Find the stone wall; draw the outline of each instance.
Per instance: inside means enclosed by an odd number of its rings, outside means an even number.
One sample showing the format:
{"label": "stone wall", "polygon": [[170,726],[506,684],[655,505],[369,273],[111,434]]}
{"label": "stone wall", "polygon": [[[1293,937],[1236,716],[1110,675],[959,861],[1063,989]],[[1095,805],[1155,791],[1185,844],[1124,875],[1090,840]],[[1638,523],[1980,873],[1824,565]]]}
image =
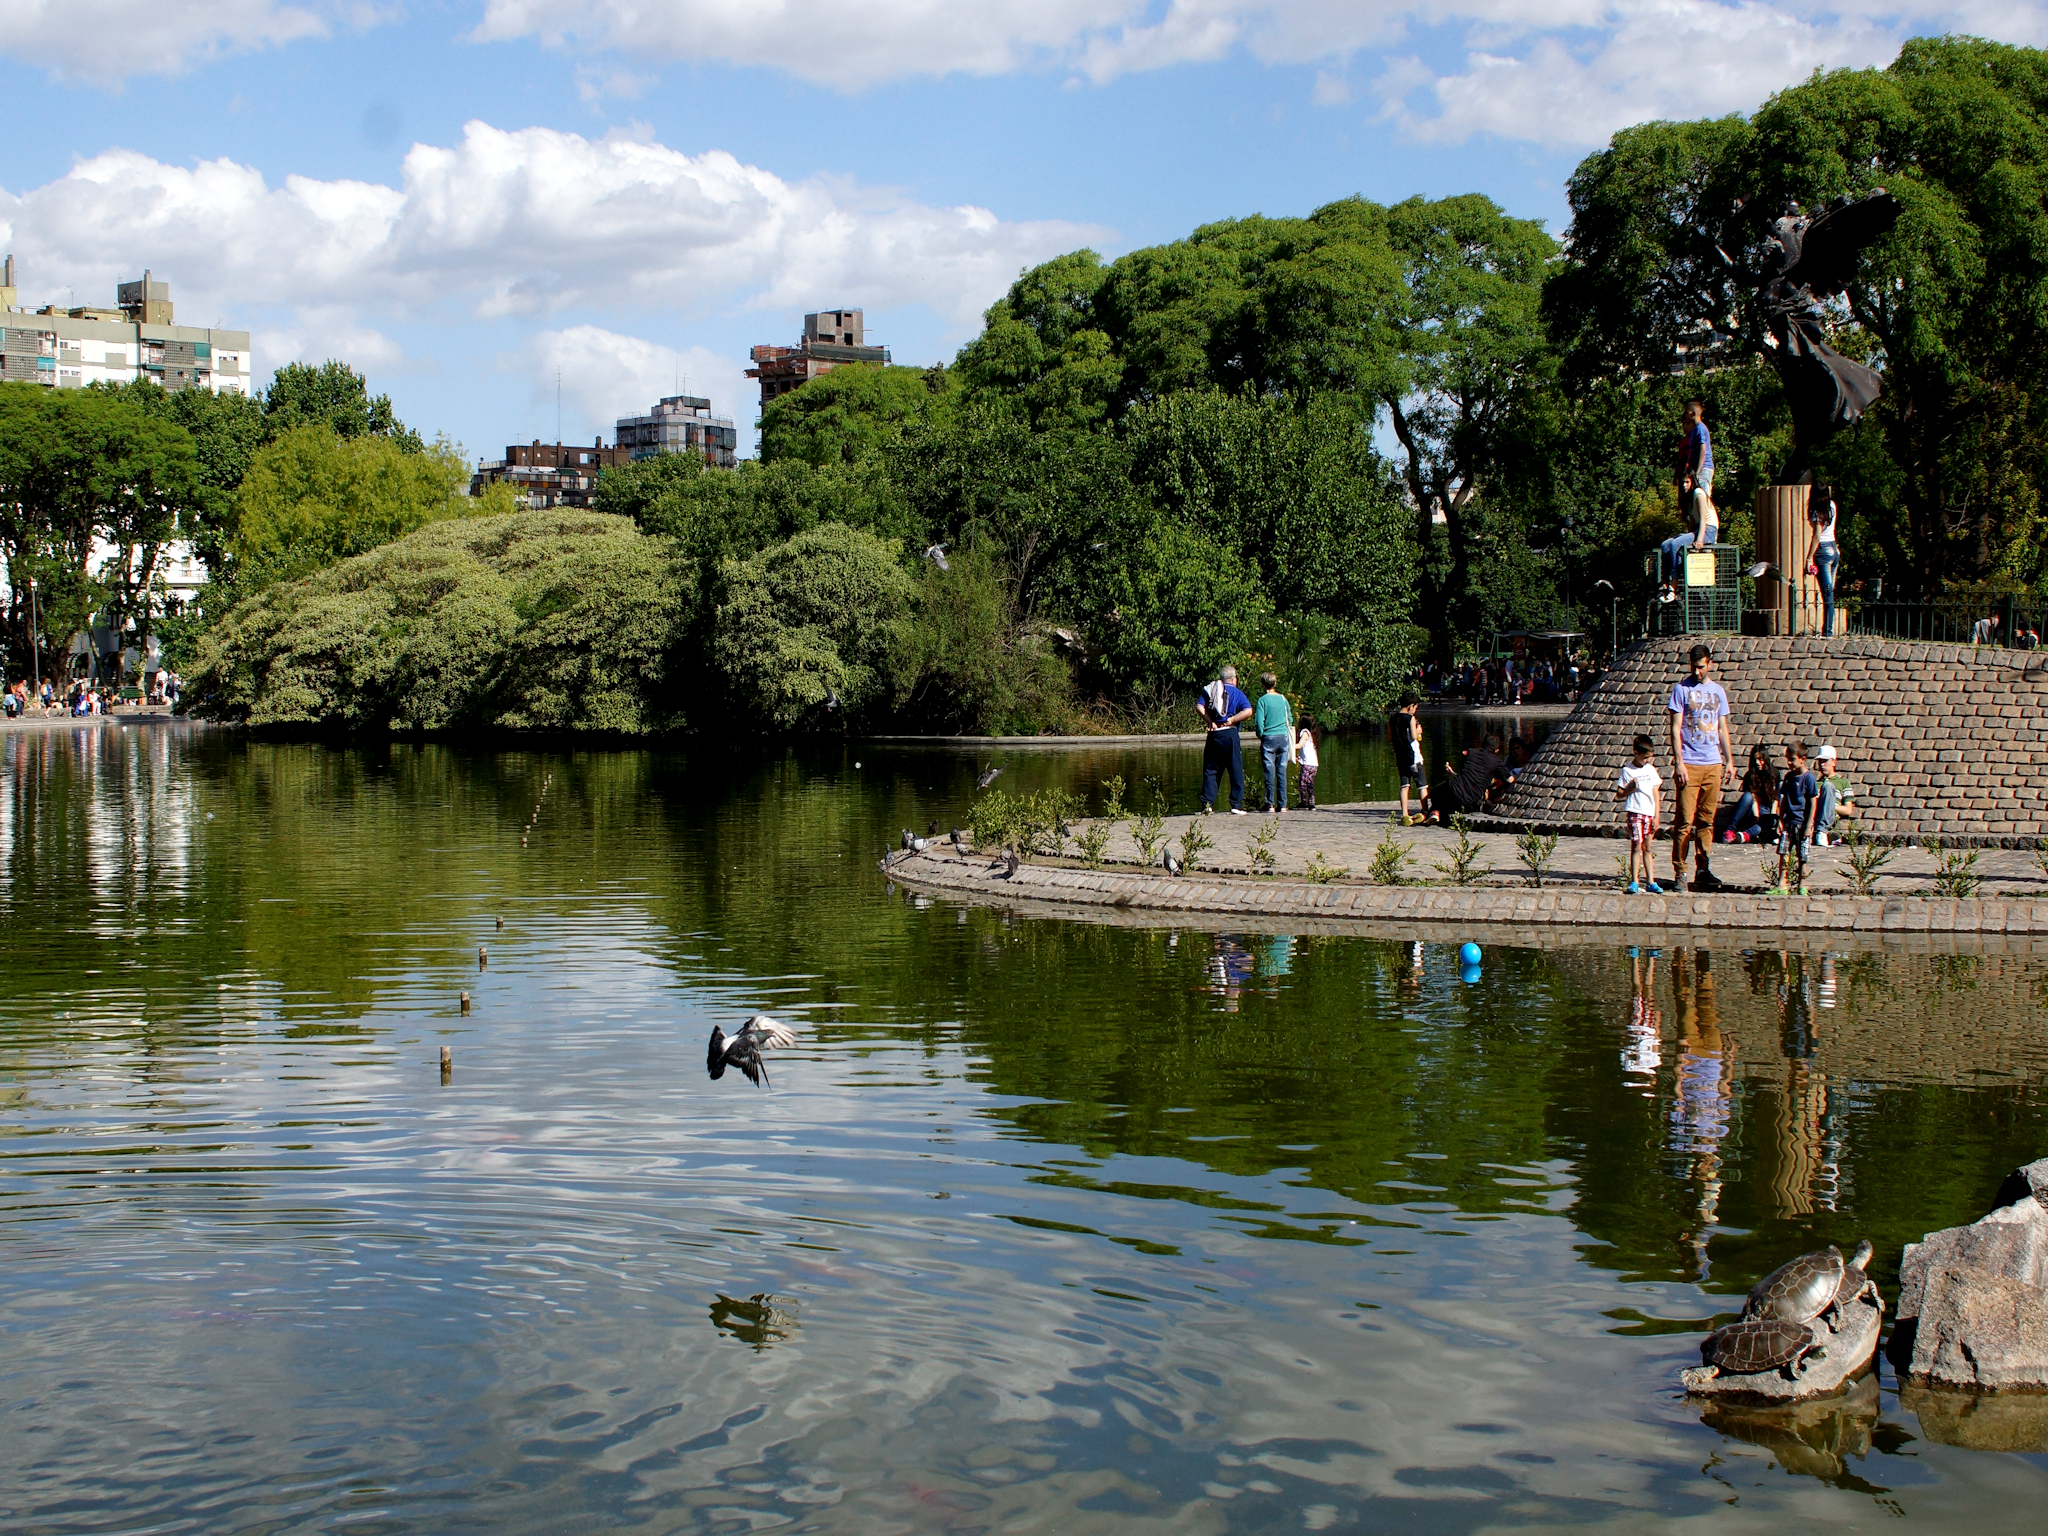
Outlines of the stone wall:
{"label": "stone wall", "polygon": [[[2048,834],[2048,652],[1888,641],[1871,637],[1713,637],[1717,676],[1731,697],[1733,739],[1739,768],[1753,743],[1765,743],[1779,771],[1787,740],[1833,743],[1859,792],[1863,826],[1878,836],[1938,837],[1948,845],[2026,846]],[[1620,836],[1623,821],[1611,788],[1636,732],[1650,733],[1666,784],[1662,821],[1667,827],[1676,807],[1666,702],[1671,684],[1686,672],[1693,637],[1645,641],[1629,651],[1548,738],[1488,824]]]}

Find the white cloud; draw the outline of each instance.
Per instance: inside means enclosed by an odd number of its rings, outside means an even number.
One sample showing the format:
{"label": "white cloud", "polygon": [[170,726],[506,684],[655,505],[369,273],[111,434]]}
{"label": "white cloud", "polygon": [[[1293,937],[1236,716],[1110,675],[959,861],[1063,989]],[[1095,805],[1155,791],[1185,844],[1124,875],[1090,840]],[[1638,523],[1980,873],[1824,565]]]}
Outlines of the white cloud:
{"label": "white cloud", "polygon": [[107,86],[136,75],[168,74],[213,57],[328,35],[335,25],[368,25],[384,17],[384,7],[345,0],[308,0],[284,5],[275,0],[0,0],[0,54],[69,77]]}
{"label": "white cloud", "polygon": [[478,39],[532,38],[557,47],[630,52],[635,60],[715,61],[776,69],[847,93],[909,77],[1060,69],[1102,85],[1123,75],[1245,55],[1268,65],[1316,66],[1312,100],[1330,106],[1345,90],[1342,68],[1360,55],[1376,55],[1400,77],[1427,74],[1419,89],[1392,98],[1387,113],[1417,138],[1452,141],[1483,133],[1550,144],[1594,145],[1627,121],[1747,109],[1814,69],[1883,62],[1907,36],[1955,29],[2024,44],[2048,39],[2048,7],[2036,0],[1777,0],[1264,0],[875,0],[858,7],[830,0],[485,0]]}
{"label": "white cloud", "polygon": [[[529,378],[536,420],[555,421],[557,371],[560,373],[563,429],[578,439],[600,433],[609,443],[618,417],[643,413],[661,397],[682,393],[709,397],[717,414],[732,416],[744,428],[751,428],[759,386],[744,377],[744,361],[696,346],[680,349],[586,324],[534,334],[521,348],[498,359],[503,373]],[[501,444],[484,445],[493,455]]]}
{"label": "white cloud", "polygon": [[542,316],[569,308],[649,311],[695,316],[749,307],[795,312],[841,301],[877,309],[922,303],[963,333],[1026,264],[1104,237],[1101,229],[1055,222],[1010,223],[977,206],[934,207],[885,189],[823,178],[792,183],[718,150],[693,155],[629,134],[593,139],[540,127],[510,132],[472,121],[457,146],[415,145],[405,158],[401,186],[290,176],[272,187],[258,171],[225,159],[179,168],[127,149],[92,156],[55,181],[15,196],[0,190],[0,235],[23,262],[27,296],[60,275],[77,295],[97,293],[148,264],[196,314],[265,305],[391,316]]}

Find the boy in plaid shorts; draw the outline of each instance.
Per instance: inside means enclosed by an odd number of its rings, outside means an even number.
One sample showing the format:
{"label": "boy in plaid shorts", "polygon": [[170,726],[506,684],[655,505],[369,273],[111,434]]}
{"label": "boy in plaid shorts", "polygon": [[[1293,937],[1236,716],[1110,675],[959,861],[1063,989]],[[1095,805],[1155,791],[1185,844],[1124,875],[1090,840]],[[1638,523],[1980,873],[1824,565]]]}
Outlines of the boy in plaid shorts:
{"label": "boy in plaid shorts", "polygon": [[1653,762],[1652,740],[1646,733],[1634,737],[1632,761],[1620,769],[1616,783],[1616,800],[1625,800],[1629,839],[1628,892],[1662,894],[1662,889],[1651,876],[1650,849],[1655,837],[1661,777]]}

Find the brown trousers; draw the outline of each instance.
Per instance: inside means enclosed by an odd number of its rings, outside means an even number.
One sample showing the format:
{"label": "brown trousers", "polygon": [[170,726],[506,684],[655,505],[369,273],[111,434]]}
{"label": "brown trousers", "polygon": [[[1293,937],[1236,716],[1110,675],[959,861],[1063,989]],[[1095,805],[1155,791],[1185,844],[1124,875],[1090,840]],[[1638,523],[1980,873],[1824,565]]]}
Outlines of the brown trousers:
{"label": "brown trousers", "polygon": [[1678,812],[1673,825],[1672,861],[1674,869],[1683,872],[1688,842],[1697,838],[1696,865],[1701,873],[1707,870],[1713,838],[1714,822],[1719,806],[1724,764],[1707,765],[1685,764],[1687,783],[1678,790]]}

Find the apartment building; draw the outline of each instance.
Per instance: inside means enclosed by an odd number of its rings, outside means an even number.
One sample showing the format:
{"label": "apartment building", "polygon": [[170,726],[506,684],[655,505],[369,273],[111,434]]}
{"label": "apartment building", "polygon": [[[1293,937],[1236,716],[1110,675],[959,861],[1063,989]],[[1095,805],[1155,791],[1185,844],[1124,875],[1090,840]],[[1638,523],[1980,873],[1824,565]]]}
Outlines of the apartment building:
{"label": "apartment building", "polygon": [[201,388],[220,393],[246,393],[252,389],[253,358],[249,332],[176,325],[169,286],[146,271],[140,280],[118,284],[115,308],[46,306],[32,313],[18,307],[16,263],[10,254],[0,266],[0,381],[33,383],[60,388],[147,378],[170,390]]}
{"label": "apartment building", "polygon": [[648,413],[616,420],[615,441],[634,461],[664,453],[696,453],[711,465],[728,468],[736,464],[737,434],[732,418],[713,415],[709,398],[681,395],[661,398]]}
{"label": "apartment building", "polygon": [[864,312],[858,308],[810,313],[804,317],[804,335],[793,348],[762,344],[751,348],[750,356],[755,365],[746,374],[760,383],[763,410],[773,399],[838,366],[853,363],[886,365],[891,361],[887,347],[866,345],[864,334]]}
{"label": "apartment building", "polygon": [[477,497],[491,484],[511,482],[528,508],[590,506],[600,472],[606,468],[629,462],[632,454],[625,446],[605,447],[600,436],[589,446],[541,443],[507,445],[503,459],[480,462],[472,478],[470,494]]}

